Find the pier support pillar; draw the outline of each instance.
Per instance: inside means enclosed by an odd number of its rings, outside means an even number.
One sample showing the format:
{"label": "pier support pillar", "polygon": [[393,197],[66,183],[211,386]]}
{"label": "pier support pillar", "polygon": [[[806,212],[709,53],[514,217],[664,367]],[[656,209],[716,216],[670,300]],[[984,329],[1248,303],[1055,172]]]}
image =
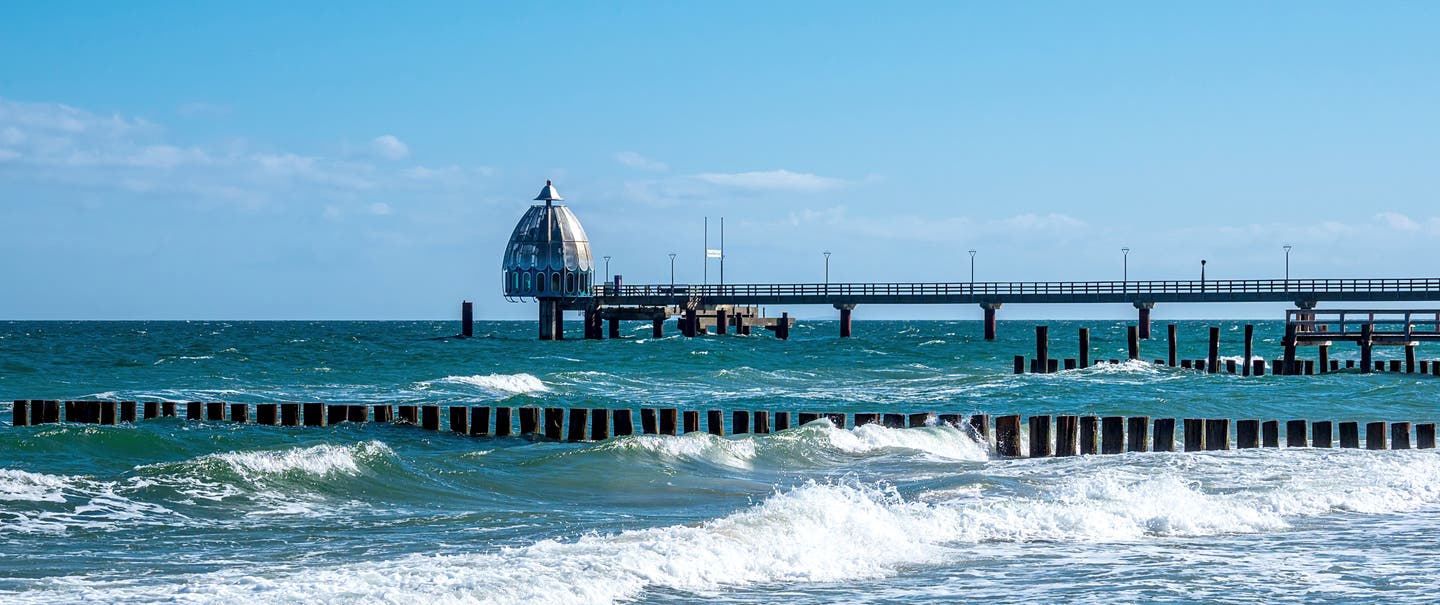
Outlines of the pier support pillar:
{"label": "pier support pillar", "polygon": [[555,340],[555,327],[557,322],[556,317],[558,309],[558,304],[554,299],[538,299],[539,313],[539,340],[544,341]]}
{"label": "pier support pillar", "polygon": [[1036,355],[1035,357],[1038,368],[1037,373],[1044,373],[1048,372],[1048,326],[1040,325],[1035,327],[1036,339]]}
{"label": "pier support pillar", "polygon": [[658,339],[663,337],[663,330],[664,318],[656,318],[652,320],[652,338]]}
{"label": "pier support pillar", "polygon": [[1138,322],[1137,326],[1138,336],[1141,339],[1149,339],[1151,334],[1151,311],[1154,305],[1154,302],[1134,302],[1133,305],[1138,311]]}
{"label": "pier support pillar", "polygon": [[717,335],[726,335],[729,328],[729,315],[725,309],[717,308],[716,311],[716,331]]}
{"label": "pier support pillar", "polygon": [[697,312],[694,308],[685,309],[683,334],[687,337],[695,337],[698,332],[698,317]]}
{"label": "pier support pillar", "polygon": [[1002,305],[1002,303],[981,303],[980,305],[984,312],[984,340],[989,341],[995,340],[997,332],[996,327],[996,312]]}
{"label": "pier support pillar", "polygon": [[1210,373],[1218,373],[1220,327],[1211,327],[1209,333],[1209,345],[1207,362],[1207,371]]}
{"label": "pier support pillar", "polygon": [[1416,345],[1412,344],[1406,344],[1404,348],[1405,360],[1405,373],[1412,374],[1415,372],[1416,358]]}
{"label": "pier support pillar", "polygon": [[552,303],[554,306],[554,319],[553,340],[563,340],[564,336],[564,311],[558,299]]}
{"label": "pier support pillar", "polygon": [[611,317],[608,321],[608,337],[614,339],[620,338],[620,319]]}
{"label": "pier support pillar", "polygon": [[1373,370],[1372,358],[1373,324],[1366,323],[1361,326],[1361,334],[1359,343],[1361,356],[1360,364],[1362,373],[1370,374]]}
{"label": "pier support pillar", "polygon": [[1135,361],[1140,358],[1140,339],[1145,338],[1140,335],[1140,330],[1138,326],[1129,326],[1127,330],[1127,344],[1128,360]]}
{"label": "pier support pillar", "polygon": [[462,302],[462,323],[461,336],[468,338],[473,336],[473,303],[467,300]]}
{"label": "pier support pillar", "polygon": [[784,312],[776,325],[776,338],[783,340],[788,340],[790,323],[788,312]]}
{"label": "pier support pillar", "polygon": [[1318,359],[1316,364],[1320,366],[1319,373],[1328,373],[1330,371],[1329,346],[1322,344],[1317,346],[1318,352]]}
{"label": "pier support pillar", "polygon": [[1090,353],[1091,349],[1090,342],[1090,328],[1079,328],[1078,341],[1079,342],[1078,349],[1078,367],[1087,369],[1090,365]]}
{"label": "pier support pillar", "polygon": [[852,313],[855,305],[851,304],[835,304],[833,307],[840,311],[840,319],[839,334],[841,338],[846,338],[852,336]]}
{"label": "pier support pillar", "polygon": [[1177,357],[1178,329],[1178,324],[1170,324],[1167,326],[1168,346],[1168,356],[1167,360],[1170,367],[1177,367],[1178,362]]}

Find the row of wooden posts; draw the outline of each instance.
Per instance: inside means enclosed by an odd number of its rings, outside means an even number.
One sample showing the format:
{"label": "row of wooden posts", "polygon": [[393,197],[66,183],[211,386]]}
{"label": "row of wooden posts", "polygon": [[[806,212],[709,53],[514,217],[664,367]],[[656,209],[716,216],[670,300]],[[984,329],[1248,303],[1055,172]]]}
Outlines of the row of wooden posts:
{"label": "row of wooden posts", "polygon": [[[854,413],[854,425],[879,424],[890,428],[921,427],[939,423],[964,429],[983,441],[993,441],[997,455],[1005,457],[1042,457],[1175,450],[1177,420],[1172,418],[1151,419],[1144,416],[1029,416],[1028,451],[1022,451],[1022,417],[1014,414],[991,418],[990,414]],[[315,403],[255,403],[253,421],[248,403],[18,400],[13,403],[13,426],[26,426],[60,422],[63,409],[65,422],[111,424],[164,417],[176,417],[182,405],[186,419],[288,426],[319,427],[342,423],[380,422],[410,424],[431,431],[441,430],[442,405],[350,405]],[[506,437],[516,434],[512,416],[518,416],[520,436],[532,435],[554,440],[595,441],[637,433],[631,409],[447,406],[449,431],[466,435]],[[1340,448],[1361,448],[1359,422],[1289,420],[1284,423],[1286,447],[1334,447],[1337,426]],[[1435,423],[1371,422],[1364,425],[1366,449],[1427,449],[1436,447]],[[1180,422],[1183,451],[1231,450],[1231,419],[1189,419]],[[640,433],[670,435],[701,432],[701,411],[670,408],[640,409]],[[793,426],[791,412],[731,410],[729,431],[735,434],[780,432]],[[1275,420],[1246,419],[1234,421],[1235,448],[1279,447],[1281,424]],[[823,418],[840,428],[846,427],[847,414],[800,412],[794,417],[800,426]],[[723,410],[707,410],[704,415],[707,433],[724,436],[727,432]]]}
{"label": "row of wooden posts", "polygon": [[[1318,359],[1274,359],[1269,366],[1270,372],[1276,375],[1310,375],[1358,369],[1361,373],[1380,372],[1429,374],[1440,377],[1440,361],[1416,360],[1414,346],[1405,346],[1406,358],[1389,360],[1351,359],[1341,361],[1329,358],[1328,346],[1318,346]],[[1244,359],[1250,361],[1222,360],[1219,355],[1220,327],[1210,327],[1207,359],[1178,359],[1177,348],[1178,326],[1172,323],[1168,327],[1168,358],[1152,360],[1155,365],[1193,369],[1201,372],[1239,374],[1246,376],[1263,376],[1266,372],[1267,361],[1253,357],[1253,324],[1244,325]],[[1036,355],[1032,359],[1021,355],[1014,356],[1014,374],[1035,373],[1053,373],[1062,369],[1069,370],[1103,364],[1103,360],[1091,360],[1090,328],[1079,328],[1079,358],[1058,359],[1049,357],[1049,341],[1048,326],[1036,326]],[[1128,326],[1128,360],[1141,360],[1140,337],[1136,326]],[[1109,364],[1120,364],[1120,359],[1108,359]]]}

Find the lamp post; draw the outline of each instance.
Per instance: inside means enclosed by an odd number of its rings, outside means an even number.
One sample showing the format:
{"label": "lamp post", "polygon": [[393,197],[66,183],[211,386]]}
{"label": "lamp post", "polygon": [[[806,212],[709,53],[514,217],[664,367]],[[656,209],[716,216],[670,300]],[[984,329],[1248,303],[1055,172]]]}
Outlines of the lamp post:
{"label": "lamp post", "polygon": [[1124,292],[1128,293],[1128,252],[1131,250],[1127,247],[1122,247],[1122,288]]}
{"label": "lamp post", "polygon": [[825,285],[826,293],[828,293],[829,275],[829,264],[831,253],[830,251],[824,251],[823,254],[825,258]]}
{"label": "lamp post", "polygon": [[974,261],[977,250],[971,248],[968,252],[970,259],[970,282],[973,287],[974,281]]}
{"label": "lamp post", "polygon": [[609,282],[611,278],[609,267],[611,256],[607,255],[603,257],[605,264],[605,270],[604,281]]}
{"label": "lamp post", "polygon": [[668,255],[670,259],[670,292],[672,296],[674,295],[675,285],[674,268],[676,253],[669,253]]}
{"label": "lamp post", "polygon": [[1283,248],[1285,252],[1285,279],[1288,283],[1290,277],[1289,262],[1290,252],[1293,246],[1289,244],[1285,244]]}
{"label": "lamp post", "polygon": [[1205,268],[1207,261],[1203,259],[1200,261],[1201,267],[1201,288],[1202,294],[1205,290]]}

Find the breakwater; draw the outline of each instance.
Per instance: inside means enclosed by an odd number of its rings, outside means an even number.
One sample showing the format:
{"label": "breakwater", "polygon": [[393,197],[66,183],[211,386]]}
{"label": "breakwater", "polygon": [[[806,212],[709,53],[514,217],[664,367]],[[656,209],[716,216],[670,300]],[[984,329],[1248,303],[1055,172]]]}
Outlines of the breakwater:
{"label": "breakwater", "polygon": [[[12,405],[12,425],[18,427],[59,422],[62,408],[66,422],[109,425],[182,415],[188,421],[220,421],[294,427],[322,427],[335,424],[378,422],[411,425],[430,431],[445,431],[475,437],[528,437],[576,442],[597,441],[637,434],[674,436],[702,431],[712,435],[768,433],[823,420],[836,428],[847,428],[847,413],[732,410],[727,421],[724,410],[639,409],[638,423],[632,409],[413,405],[347,405],[316,402],[270,403],[252,404],[219,402],[162,402],[15,400]],[[856,412],[849,420],[857,427],[875,423],[888,428],[920,428],[940,423],[965,430],[1002,457],[1040,457],[1177,451],[1177,441],[1182,451],[1212,451],[1281,446],[1280,421],[1255,419],[1163,418],[1108,416],[1030,416],[1023,429],[1021,415],[960,414]],[[1436,422],[1312,421],[1297,419],[1284,422],[1285,447],[1390,449],[1432,449],[1436,447]]]}

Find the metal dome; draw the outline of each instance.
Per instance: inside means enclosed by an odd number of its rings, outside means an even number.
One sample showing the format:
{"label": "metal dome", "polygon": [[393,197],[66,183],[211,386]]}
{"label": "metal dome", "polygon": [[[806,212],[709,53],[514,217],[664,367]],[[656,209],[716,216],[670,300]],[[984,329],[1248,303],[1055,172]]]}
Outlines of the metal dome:
{"label": "metal dome", "polygon": [[553,202],[561,199],[552,184],[548,181],[540,196],[547,203],[532,205],[517,224],[507,245],[502,266],[503,289],[506,297],[555,298],[588,297],[593,283],[594,262],[587,236],[579,221],[567,207]]}

